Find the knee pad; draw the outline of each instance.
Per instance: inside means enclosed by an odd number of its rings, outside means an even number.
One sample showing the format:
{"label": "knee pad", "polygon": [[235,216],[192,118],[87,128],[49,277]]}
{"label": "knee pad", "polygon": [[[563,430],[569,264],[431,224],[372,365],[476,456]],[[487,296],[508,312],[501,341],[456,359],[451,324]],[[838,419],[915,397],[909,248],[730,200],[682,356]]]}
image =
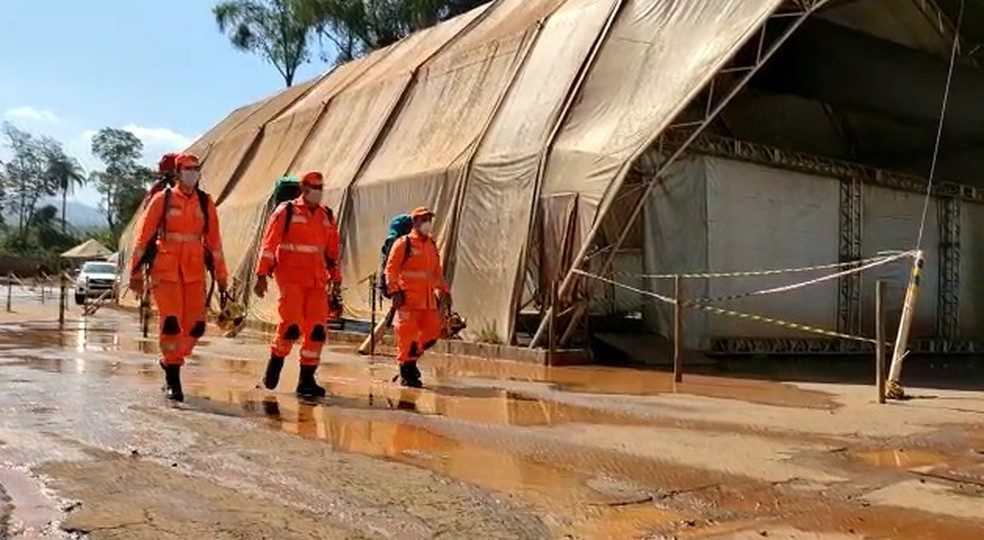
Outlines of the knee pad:
{"label": "knee pad", "polygon": [[319,324],[313,327],[311,334],[311,340],[314,342],[325,342],[327,338],[326,330],[324,326]]}
{"label": "knee pad", "polygon": [[301,335],[300,329],[298,325],[292,323],[285,331],[283,337],[285,340],[292,341],[299,339]]}
{"label": "knee pad", "polygon": [[180,335],[180,327],[177,316],[167,316],[164,321],[162,328],[162,334],[171,336]]}
{"label": "knee pad", "polygon": [[206,323],[203,321],[197,321],[194,326],[190,332],[190,336],[194,338],[199,338],[203,336],[206,330]]}
{"label": "knee pad", "polygon": [[431,340],[424,343],[423,347],[423,351],[426,351],[433,347],[437,342],[436,338],[435,340]]}

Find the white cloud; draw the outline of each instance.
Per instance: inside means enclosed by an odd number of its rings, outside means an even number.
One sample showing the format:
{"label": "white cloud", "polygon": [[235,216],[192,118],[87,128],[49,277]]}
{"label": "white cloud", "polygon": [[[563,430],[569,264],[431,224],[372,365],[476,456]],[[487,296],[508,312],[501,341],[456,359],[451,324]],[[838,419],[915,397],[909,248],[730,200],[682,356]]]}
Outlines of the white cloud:
{"label": "white cloud", "polygon": [[[189,137],[168,128],[158,127],[146,127],[131,123],[120,128],[131,133],[140,139],[144,145],[141,162],[148,167],[156,168],[160,156],[166,153],[184,150],[196,140],[198,136]],[[82,132],[80,137],[72,139],[67,145],[81,161],[86,169],[90,171],[103,169],[103,165],[99,159],[91,154],[91,141],[99,131],[90,129]]]}
{"label": "white cloud", "polygon": [[42,123],[59,123],[61,120],[57,115],[50,111],[42,109],[38,109],[30,106],[23,106],[7,109],[4,113],[4,117],[8,119]]}
{"label": "white cloud", "polygon": [[134,124],[129,124],[123,127],[123,129],[132,133],[142,140],[147,151],[163,151],[160,153],[183,150],[192,144],[196,137],[190,137],[174,131],[170,129],[161,127],[147,127]]}

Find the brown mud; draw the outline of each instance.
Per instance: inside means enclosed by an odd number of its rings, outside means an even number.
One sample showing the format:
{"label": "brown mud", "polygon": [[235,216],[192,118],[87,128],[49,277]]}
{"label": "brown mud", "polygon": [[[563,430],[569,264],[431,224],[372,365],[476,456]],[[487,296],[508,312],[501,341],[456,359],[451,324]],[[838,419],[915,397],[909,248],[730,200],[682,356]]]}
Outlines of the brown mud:
{"label": "brown mud", "polygon": [[[979,392],[934,391],[937,399],[878,406],[867,389],[828,384],[805,385],[691,374],[676,386],[668,374],[645,370],[581,367],[550,368],[517,363],[433,356],[422,363],[427,389],[407,391],[391,383],[392,359],[360,359],[343,346],[327,350],[318,376],[332,396],[316,402],[300,401],[291,394],[298,368],[288,365],[276,393],[256,388],[267,352],[262,336],[247,333],[238,340],[206,338],[185,370],[187,402],[172,408],[159,397],[160,373],[153,360],[157,345],[138,336],[132,314],[107,310],[86,321],[73,318],[63,331],[50,319],[23,321],[3,319],[0,335],[0,459],[63,497],[56,515],[42,514],[34,520],[39,530],[86,533],[96,538],[165,537],[585,537],[863,537],[984,538],[984,478],[984,396]],[[13,510],[33,506],[23,489],[9,497]]]}

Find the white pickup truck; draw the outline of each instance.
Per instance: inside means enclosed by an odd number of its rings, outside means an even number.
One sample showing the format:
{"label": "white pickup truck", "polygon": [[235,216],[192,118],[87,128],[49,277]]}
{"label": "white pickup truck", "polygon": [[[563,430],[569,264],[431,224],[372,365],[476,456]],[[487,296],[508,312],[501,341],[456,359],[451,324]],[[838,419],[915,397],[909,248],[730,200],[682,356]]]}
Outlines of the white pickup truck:
{"label": "white pickup truck", "polygon": [[119,277],[117,273],[117,265],[110,262],[99,262],[91,261],[84,263],[76,279],[75,292],[75,301],[77,305],[83,305],[87,299],[99,298],[106,290],[112,291],[108,297],[110,299],[115,299],[119,289]]}

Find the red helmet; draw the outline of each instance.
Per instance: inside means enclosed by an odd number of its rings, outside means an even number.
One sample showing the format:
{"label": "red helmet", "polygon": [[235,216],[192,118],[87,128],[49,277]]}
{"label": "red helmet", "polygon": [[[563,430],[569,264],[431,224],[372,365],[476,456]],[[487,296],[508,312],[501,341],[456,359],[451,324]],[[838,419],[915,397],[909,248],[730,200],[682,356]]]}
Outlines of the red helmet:
{"label": "red helmet", "polygon": [[175,153],[168,153],[163,155],[158,164],[158,170],[160,174],[174,174],[176,167],[176,160],[179,154]]}
{"label": "red helmet", "polygon": [[200,167],[199,158],[193,154],[179,154],[175,159],[176,168],[187,169],[196,169]]}

